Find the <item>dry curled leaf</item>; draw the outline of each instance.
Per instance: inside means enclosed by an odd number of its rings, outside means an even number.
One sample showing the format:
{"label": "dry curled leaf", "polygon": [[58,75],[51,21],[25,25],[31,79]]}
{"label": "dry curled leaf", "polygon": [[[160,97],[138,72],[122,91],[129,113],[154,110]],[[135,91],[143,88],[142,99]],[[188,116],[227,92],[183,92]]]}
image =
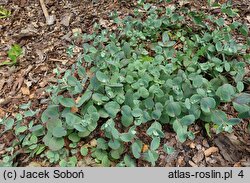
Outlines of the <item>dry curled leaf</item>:
{"label": "dry curled leaf", "polygon": [[23,95],[30,95],[30,90],[26,87],[21,87],[21,91]]}
{"label": "dry curled leaf", "polygon": [[208,148],[208,149],[204,151],[204,155],[207,157],[214,153],[218,152],[218,148],[216,147],[212,147]]}
{"label": "dry curled leaf", "polygon": [[76,107],[74,106],[72,108],[71,106],[71,111],[72,113],[76,113],[80,110]]}
{"label": "dry curled leaf", "polygon": [[147,144],[143,144],[142,151],[142,153],[146,153],[144,152],[148,151],[149,147]]}

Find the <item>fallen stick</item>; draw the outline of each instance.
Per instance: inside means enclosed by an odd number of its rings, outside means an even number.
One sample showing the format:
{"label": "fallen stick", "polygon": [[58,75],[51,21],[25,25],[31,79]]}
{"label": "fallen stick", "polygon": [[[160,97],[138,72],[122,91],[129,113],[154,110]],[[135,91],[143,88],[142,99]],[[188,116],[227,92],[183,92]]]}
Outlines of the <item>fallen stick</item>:
{"label": "fallen stick", "polygon": [[44,0],[40,0],[40,4],[42,8],[45,18],[47,19],[49,16],[47,9],[45,5]]}
{"label": "fallen stick", "polygon": [[54,16],[50,16],[45,5],[44,0],[40,0],[40,4],[43,12],[46,19],[46,23],[49,25],[55,24],[54,23],[55,17]]}

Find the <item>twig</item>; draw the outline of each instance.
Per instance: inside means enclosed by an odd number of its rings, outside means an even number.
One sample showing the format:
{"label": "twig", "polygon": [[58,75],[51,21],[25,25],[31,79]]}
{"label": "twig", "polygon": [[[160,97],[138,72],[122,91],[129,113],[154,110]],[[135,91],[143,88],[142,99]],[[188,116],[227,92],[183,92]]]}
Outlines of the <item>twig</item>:
{"label": "twig", "polygon": [[62,62],[68,62],[68,60],[57,59],[51,58],[50,57],[49,61]]}
{"label": "twig", "polygon": [[48,13],[47,9],[45,5],[44,0],[40,0],[40,4],[42,8],[42,10],[46,19],[46,23],[49,25],[50,25],[54,24],[55,18],[55,16],[54,15],[50,16]]}
{"label": "twig", "polygon": [[60,62],[64,65],[70,60],[65,60],[57,59],[49,58],[48,62],[49,61],[54,62]]}
{"label": "twig", "polygon": [[44,15],[46,19],[46,21],[49,17],[49,15],[47,9],[45,5],[44,0],[40,0],[40,4],[43,11]]}

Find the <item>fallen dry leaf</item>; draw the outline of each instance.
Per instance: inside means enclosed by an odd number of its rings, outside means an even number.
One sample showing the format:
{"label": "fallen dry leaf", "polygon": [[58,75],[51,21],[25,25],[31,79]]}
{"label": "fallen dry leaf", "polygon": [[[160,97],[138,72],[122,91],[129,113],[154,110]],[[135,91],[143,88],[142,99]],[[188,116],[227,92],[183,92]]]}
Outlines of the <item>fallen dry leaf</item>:
{"label": "fallen dry leaf", "polygon": [[69,26],[72,15],[73,14],[67,14],[69,13],[66,14],[62,17],[61,24],[67,27]]}
{"label": "fallen dry leaf", "polygon": [[42,167],[41,163],[39,162],[33,162],[29,163],[28,167]]}
{"label": "fallen dry leaf", "polygon": [[72,106],[74,107],[71,107],[71,111],[72,113],[76,113],[80,110],[75,106]]}
{"label": "fallen dry leaf", "polygon": [[189,146],[190,146],[190,148],[194,149],[196,147],[194,142],[191,142]]}
{"label": "fallen dry leaf", "polygon": [[189,164],[193,167],[198,167],[198,165],[197,165],[192,161],[190,159]]}
{"label": "fallen dry leaf", "polygon": [[90,141],[90,145],[93,147],[97,146],[97,142],[96,139],[94,139]]}
{"label": "fallen dry leaf", "polygon": [[241,162],[238,162],[234,164],[233,167],[241,167]]}
{"label": "fallen dry leaf", "polygon": [[218,152],[218,148],[216,147],[212,147],[208,148],[208,149],[204,151],[204,155],[207,157],[214,153]]}
{"label": "fallen dry leaf", "polygon": [[36,93],[33,93],[29,95],[29,99],[34,99],[36,95],[34,94]]}
{"label": "fallen dry leaf", "polygon": [[183,156],[179,156],[177,160],[177,165],[180,166],[184,166],[185,164],[184,157]]}
{"label": "fallen dry leaf", "polygon": [[247,16],[246,17],[247,20],[250,24],[250,15],[249,15]]}
{"label": "fallen dry leaf", "polygon": [[3,118],[5,116],[5,112],[0,108],[0,118]]}
{"label": "fallen dry leaf", "polygon": [[204,154],[202,150],[199,151],[194,155],[192,159],[195,164],[196,162],[196,164],[202,161],[204,157]]}
{"label": "fallen dry leaf", "polygon": [[23,95],[30,95],[30,90],[26,87],[21,87],[21,91]]}
{"label": "fallen dry leaf", "polygon": [[142,151],[141,149],[142,153],[146,153],[144,152],[148,151],[149,147],[147,144],[143,144]]}

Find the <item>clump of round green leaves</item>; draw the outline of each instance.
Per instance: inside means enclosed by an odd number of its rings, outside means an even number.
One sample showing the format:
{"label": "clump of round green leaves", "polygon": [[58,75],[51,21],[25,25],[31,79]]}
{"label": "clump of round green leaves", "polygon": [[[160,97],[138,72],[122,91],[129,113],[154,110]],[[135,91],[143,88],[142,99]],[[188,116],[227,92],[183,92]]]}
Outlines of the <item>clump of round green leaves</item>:
{"label": "clump of round green leaves", "polygon": [[[244,68],[247,62],[246,52],[250,44],[240,44],[233,38],[232,33],[235,29],[246,37],[248,31],[247,27],[238,22],[237,27],[235,22],[226,26],[223,19],[210,16],[206,17],[188,10],[182,12],[168,7],[164,9],[145,4],[144,11],[135,10],[135,16],[127,16],[123,20],[113,14],[114,22],[118,29],[114,31],[101,28],[96,24],[94,33],[90,35],[86,34],[82,35],[84,42],[82,55],[77,64],[73,65],[71,70],[66,71],[63,77],[58,80],[58,85],[50,89],[53,104],[42,115],[42,122],[47,126],[47,133],[43,140],[46,145],[53,151],[58,151],[64,147],[64,138],[69,138],[72,142],[77,143],[99,129],[103,137],[97,137],[97,145],[89,150],[86,146],[80,149],[81,156],[87,156],[91,151],[91,156],[105,166],[110,166],[112,162],[116,162],[118,166],[135,166],[136,159],[143,159],[155,166],[159,155],[159,148],[163,148],[167,154],[173,153],[174,149],[162,143],[165,133],[163,129],[164,125],[171,125],[176,133],[179,141],[183,142],[188,138],[193,140],[194,134],[187,128],[198,120],[215,125],[218,133],[222,131],[231,131],[233,125],[238,124],[241,120],[237,118],[229,119],[225,111],[219,110],[218,105],[232,102],[242,118],[249,116],[249,103],[244,103],[244,98],[249,99],[249,95],[240,93],[244,90]],[[184,17],[190,17],[193,22],[191,26],[186,26]],[[83,61],[90,68],[88,73],[82,66]],[[211,21],[216,26],[212,27],[205,21]],[[14,123],[9,119],[7,129]],[[139,129],[145,129],[147,126],[146,133],[142,133]],[[243,61],[238,61],[236,57],[241,57]],[[68,96],[62,96],[63,91]],[[146,138],[151,140],[149,144]],[[77,109],[74,113],[72,109]]]}

